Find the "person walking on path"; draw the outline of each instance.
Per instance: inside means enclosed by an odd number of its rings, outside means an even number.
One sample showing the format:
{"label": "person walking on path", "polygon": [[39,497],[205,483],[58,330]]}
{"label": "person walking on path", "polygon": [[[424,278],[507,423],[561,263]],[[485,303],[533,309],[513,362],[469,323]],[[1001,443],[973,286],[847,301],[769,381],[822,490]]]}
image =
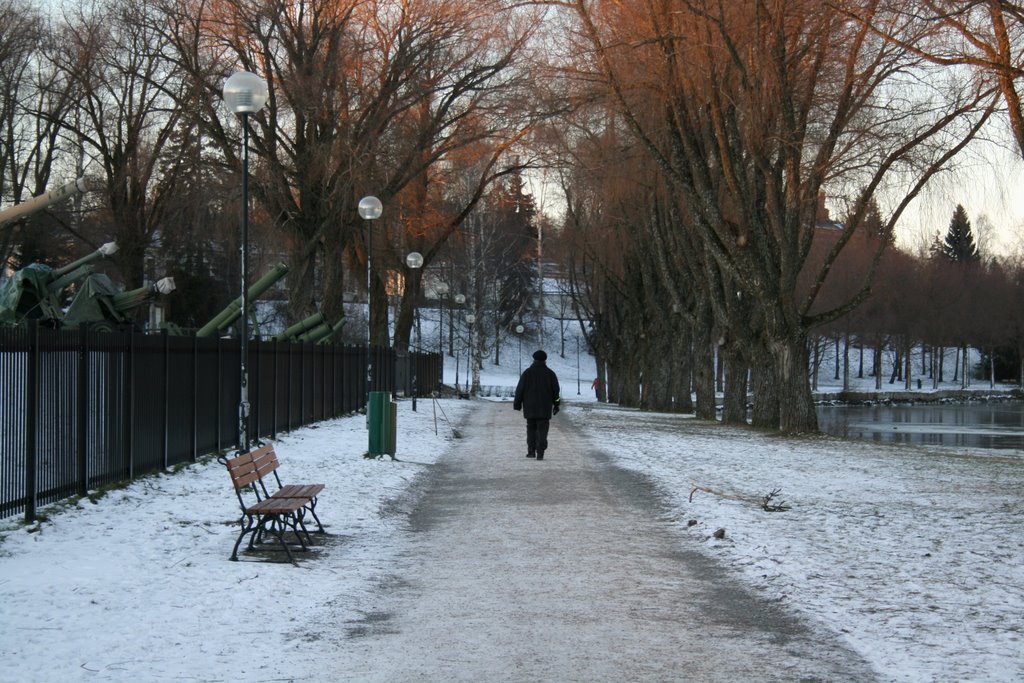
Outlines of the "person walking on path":
{"label": "person walking on path", "polygon": [[550,418],[558,413],[560,406],[560,388],[556,373],[545,365],[547,356],[544,350],[538,350],[533,354],[534,362],[522,374],[517,385],[513,406],[516,411],[522,410],[523,414],[527,421],[527,458],[543,459],[547,444]]}

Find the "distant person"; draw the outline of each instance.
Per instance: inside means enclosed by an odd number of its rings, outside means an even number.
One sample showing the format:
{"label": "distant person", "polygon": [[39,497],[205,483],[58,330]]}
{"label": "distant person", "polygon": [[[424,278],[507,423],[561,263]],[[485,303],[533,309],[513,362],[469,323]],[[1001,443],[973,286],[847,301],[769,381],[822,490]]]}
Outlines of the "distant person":
{"label": "distant person", "polygon": [[516,411],[522,410],[527,422],[527,441],[528,451],[526,457],[542,460],[547,447],[547,440],[550,418],[559,412],[560,404],[560,386],[556,375],[546,364],[547,354],[542,349],[533,353],[534,363],[522,373],[517,386],[513,406]]}

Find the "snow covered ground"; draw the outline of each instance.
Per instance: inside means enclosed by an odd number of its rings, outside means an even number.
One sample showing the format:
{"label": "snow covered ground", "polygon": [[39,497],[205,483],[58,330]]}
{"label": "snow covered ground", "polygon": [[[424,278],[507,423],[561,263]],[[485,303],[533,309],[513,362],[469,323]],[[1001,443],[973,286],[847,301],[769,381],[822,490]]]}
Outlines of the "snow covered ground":
{"label": "snow covered ground", "polygon": [[[881,681],[1021,681],[1024,672],[1024,452],[989,453],[845,442],[825,437],[787,439],[744,429],[708,425],[689,417],[652,414],[593,403],[593,361],[581,356],[580,395],[576,395],[576,354],[563,359],[547,347],[568,403],[563,415],[618,464],[650,477],[671,501],[683,541],[722,561],[744,580],[807,619],[833,631],[874,665]],[[326,483],[318,509],[331,534],[300,567],[245,558],[236,564],[227,560],[237,532],[237,508],[224,467],[211,459],[174,473],[146,477],[97,499],[48,510],[45,520],[28,528],[6,519],[0,533],[0,681],[289,680],[290,661],[329,658],[316,641],[373,611],[374,594],[394,558],[405,549],[404,515],[413,503],[414,482],[455,444],[459,422],[472,419],[474,401],[420,399],[416,413],[408,400],[399,402],[398,461],[366,460],[365,417],[335,419],[282,436],[276,444],[285,481]],[[482,384],[513,385],[519,366],[515,354],[506,357],[510,369],[486,368]],[[765,512],[763,497],[775,489],[789,511]]]}
{"label": "snow covered ground", "polygon": [[[712,555],[723,559],[752,585],[841,634],[848,644],[874,664],[883,681],[1021,681],[1024,675],[1024,453],[992,455],[841,441],[825,437],[785,439],[738,429],[709,427],[690,418],[584,407],[570,413],[623,466],[651,477],[673,499],[678,524]],[[784,503],[788,511],[767,512],[761,507],[766,494],[781,489],[768,505]],[[712,539],[713,531],[725,528],[724,540]]]}

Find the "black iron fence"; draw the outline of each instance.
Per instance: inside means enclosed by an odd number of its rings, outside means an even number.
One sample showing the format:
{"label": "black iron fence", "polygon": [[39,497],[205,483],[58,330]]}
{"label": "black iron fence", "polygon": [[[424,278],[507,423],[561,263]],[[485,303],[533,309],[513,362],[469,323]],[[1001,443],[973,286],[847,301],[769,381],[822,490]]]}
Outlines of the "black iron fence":
{"label": "black iron fence", "polygon": [[[228,450],[238,446],[238,408],[240,400],[240,346],[239,341],[129,332],[91,332],[86,325],[76,330],[52,330],[32,325],[27,328],[0,328],[0,519],[23,512],[29,521],[35,518],[37,507],[195,459],[200,455]],[[354,412],[365,405],[367,393],[367,347],[252,340],[248,349],[249,438],[270,437],[313,422]],[[373,390],[411,392],[414,384],[419,395],[430,395],[443,381],[440,355],[415,352],[400,356],[391,348],[372,349]]]}

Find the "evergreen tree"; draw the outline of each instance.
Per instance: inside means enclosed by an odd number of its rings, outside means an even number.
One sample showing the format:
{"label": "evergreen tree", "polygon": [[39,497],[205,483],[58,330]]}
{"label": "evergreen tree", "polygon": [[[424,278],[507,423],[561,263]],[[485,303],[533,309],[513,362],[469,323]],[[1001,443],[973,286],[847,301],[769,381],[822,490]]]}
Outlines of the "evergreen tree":
{"label": "evergreen tree", "polygon": [[974,240],[970,222],[963,206],[958,204],[955,210],[946,235],[939,248],[940,254],[953,261],[963,263],[974,262],[980,260],[980,255]]}
{"label": "evergreen tree", "polygon": [[497,309],[498,316],[497,323],[502,328],[511,328],[528,307],[531,296],[536,293],[538,285],[536,264],[537,250],[536,206],[533,197],[527,193],[521,174],[516,173],[492,195],[502,235],[503,248],[495,257],[497,261],[492,267],[498,275],[499,295]]}

